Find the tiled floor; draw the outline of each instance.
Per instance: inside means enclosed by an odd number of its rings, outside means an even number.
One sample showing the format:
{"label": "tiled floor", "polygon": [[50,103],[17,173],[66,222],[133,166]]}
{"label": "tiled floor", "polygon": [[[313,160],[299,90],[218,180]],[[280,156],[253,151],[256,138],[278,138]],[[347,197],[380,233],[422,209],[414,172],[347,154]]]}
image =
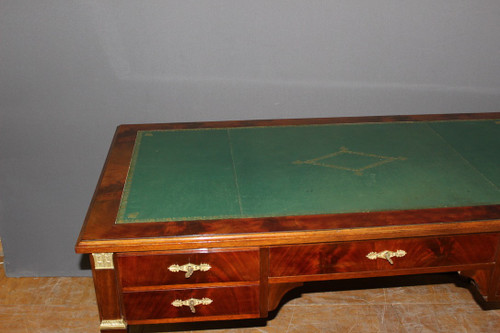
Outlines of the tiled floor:
{"label": "tiled floor", "polygon": [[[313,283],[292,291],[286,295],[278,311],[272,312],[268,321],[257,320],[134,327],[130,330],[135,333],[166,332],[190,332],[195,331],[224,333],[275,332],[299,332],[303,333],[316,332],[451,332],[491,333],[500,332],[500,306],[484,311],[475,299],[474,289],[455,275],[449,274],[346,281],[336,281]],[[6,278],[2,265],[0,265],[0,332],[23,333],[43,332],[52,333],[64,332],[79,333],[89,333],[98,332],[98,315],[91,278]]]}

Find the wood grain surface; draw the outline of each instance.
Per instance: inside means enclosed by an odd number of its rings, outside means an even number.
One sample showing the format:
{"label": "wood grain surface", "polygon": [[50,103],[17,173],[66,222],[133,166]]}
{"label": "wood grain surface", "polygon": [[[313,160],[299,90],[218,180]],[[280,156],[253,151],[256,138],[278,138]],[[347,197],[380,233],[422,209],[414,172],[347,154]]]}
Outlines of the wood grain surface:
{"label": "wood grain surface", "polygon": [[[499,238],[498,233],[488,235],[471,235],[448,237],[404,239],[356,242],[280,247],[274,247],[270,249],[270,277],[326,274],[352,272],[361,272],[415,268],[451,266],[485,263],[493,263]],[[392,251],[403,250],[407,253],[402,257],[392,257],[393,264],[382,258],[372,260],[366,257],[370,252],[381,252],[387,250]]]}
{"label": "wood grain surface", "polygon": [[[231,251],[225,250],[219,250],[195,251],[184,253],[167,253],[163,252],[129,253],[117,255],[117,259],[119,275],[122,287],[147,286],[156,286],[170,284],[195,284],[216,282],[259,281],[260,276],[259,271],[259,252],[257,249],[253,250],[236,250]],[[168,269],[172,265],[184,265],[189,263],[198,265],[202,263],[210,264],[211,268],[207,271],[196,271],[187,279],[184,272],[173,272]]]}
{"label": "wood grain surface", "polygon": [[[207,288],[185,289],[179,289],[166,291],[144,292],[124,293],[123,298],[126,318],[129,323],[166,322],[173,322],[180,321],[187,318],[187,321],[192,321],[218,319],[222,316],[226,319],[247,318],[252,317],[256,318],[260,316],[259,307],[259,290],[258,285],[247,285],[249,286]],[[205,298],[210,298],[213,302],[208,305],[199,305],[195,307],[196,313],[192,313],[188,306],[177,307],[170,304],[176,300],[186,300],[192,298],[200,299]]]}

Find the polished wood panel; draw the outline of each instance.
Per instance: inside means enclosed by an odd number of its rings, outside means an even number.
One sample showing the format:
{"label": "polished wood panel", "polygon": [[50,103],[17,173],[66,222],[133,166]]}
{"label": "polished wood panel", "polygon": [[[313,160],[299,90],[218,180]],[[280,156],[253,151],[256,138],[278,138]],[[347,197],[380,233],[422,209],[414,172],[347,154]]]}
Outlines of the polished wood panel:
{"label": "polished wood panel", "polygon": [[[259,272],[259,253],[258,249],[252,250],[206,250],[194,250],[186,253],[174,252],[123,253],[117,255],[117,264],[122,287],[145,286],[149,286],[169,284],[189,284],[219,282],[242,281],[258,281],[260,277]],[[187,279],[184,272],[170,272],[169,266],[176,264],[180,266],[188,263],[197,264],[205,263],[211,266],[210,270],[206,271],[196,271]],[[141,275],[136,273],[141,271]]]}
{"label": "polished wood panel", "polygon": [[[179,321],[180,318],[187,318],[191,321],[202,320],[209,320],[209,317],[219,316],[223,315],[232,317],[239,316],[249,317],[249,315],[256,317],[260,317],[259,306],[259,289],[258,285],[247,285],[249,286],[185,289],[180,289],[164,291],[123,293],[123,298],[126,318],[129,323],[138,323],[153,320],[157,322],[168,322]],[[197,313],[192,313],[189,307],[185,306],[180,307],[176,307],[171,304],[175,299],[186,300],[192,298],[201,299],[205,297],[210,298],[213,302],[208,305],[199,305],[195,307]]]}
{"label": "polished wood panel", "polygon": [[[487,234],[485,235],[473,235],[431,238],[400,239],[343,243],[339,243],[282,247],[275,247],[270,249],[270,276],[274,277],[285,276],[308,275],[387,270],[391,270],[472,264],[493,262],[498,241],[498,234]],[[394,251],[401,250],[406,251],[406,256],[399,258],[393,258],[393,265],[384,259],[369,260],[366,256],[371,252],[380,252],[386,250]]]}

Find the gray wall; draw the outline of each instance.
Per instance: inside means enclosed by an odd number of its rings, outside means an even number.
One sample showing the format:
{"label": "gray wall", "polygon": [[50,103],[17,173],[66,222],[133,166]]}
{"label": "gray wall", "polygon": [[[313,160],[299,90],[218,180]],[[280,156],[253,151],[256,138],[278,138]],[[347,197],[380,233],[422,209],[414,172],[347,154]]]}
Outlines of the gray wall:
{"label": "gray wall", "polygon": [[8,276],[88,275],[89,271],[80,269],[81,256],[74,254],[73,248],[116,125],[135,122],[162,122],[270,118],[500,111],[500,1],[418,0],[351,0],[347,1],[275,0],[94,0],[0,0],[0,232],[5,250]]}

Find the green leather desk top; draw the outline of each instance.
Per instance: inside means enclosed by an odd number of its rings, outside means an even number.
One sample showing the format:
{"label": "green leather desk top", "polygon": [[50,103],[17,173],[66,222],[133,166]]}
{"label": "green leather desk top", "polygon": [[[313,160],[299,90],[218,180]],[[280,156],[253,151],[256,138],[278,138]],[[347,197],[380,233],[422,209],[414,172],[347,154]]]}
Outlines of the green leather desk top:
{"label": "green leather desk top", "polygon": [[128,175],[125,185],[116,223],[131,223],[252,217],[304,215],[483,205],[500,203],[500,120],[484,120],[464,121],[452,121],[338,124],[265,127],[138,131]]}

